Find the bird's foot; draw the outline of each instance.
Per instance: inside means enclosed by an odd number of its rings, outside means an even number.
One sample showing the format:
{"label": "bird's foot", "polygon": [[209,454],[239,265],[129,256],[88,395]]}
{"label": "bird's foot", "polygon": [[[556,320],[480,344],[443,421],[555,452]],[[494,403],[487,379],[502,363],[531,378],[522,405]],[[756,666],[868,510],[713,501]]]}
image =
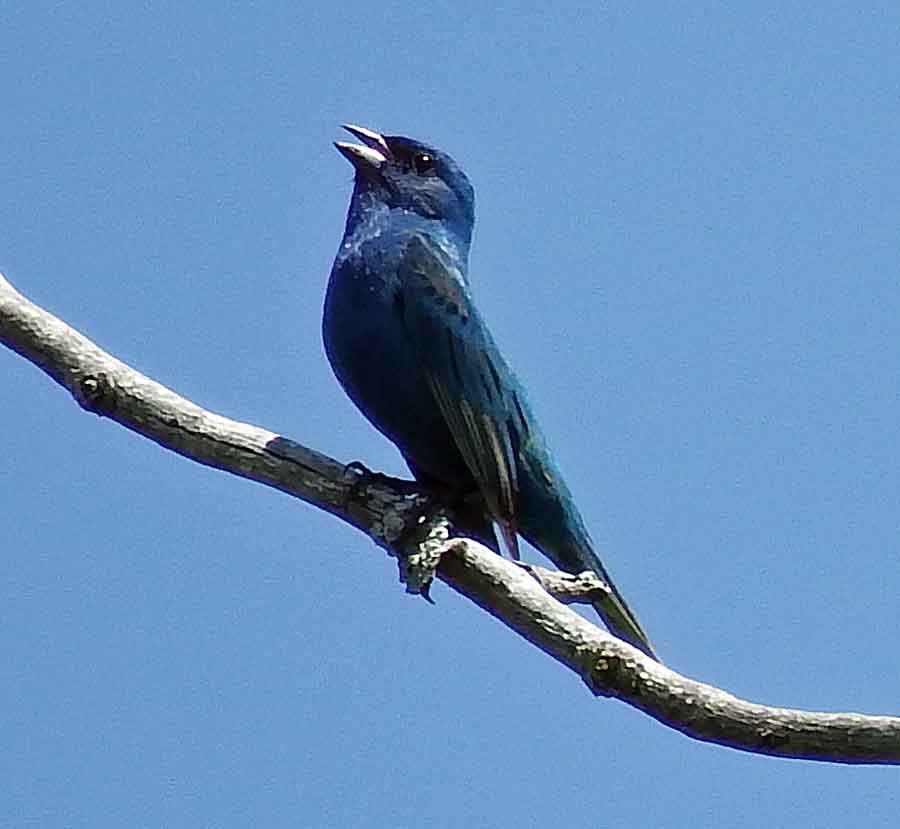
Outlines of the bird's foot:
{"label": "bird's foot", "polygon": [[352,476],[353,480],[346,495],[346,503],[363,499],[363,492],[367,486],[380,484],[386,486],[403,494],[416,494],[421,492],[421,488],[416,482],[398,478],[379,472],[371,470],[360,461],[352,461],[344,467],[344,478]]}
{"label": "bird's foot", "polygon": [[391,490],[390,507],[385,513],[384,537],[385,545],[398,562],[400,581],[405,585],[408,593],[420,595],[433,604],[430,590],[443,548],[450,536],[448,521],[442,509],[448,500],[445,493],[429,484],[397,478],[373,471],[357,460],[345,466],[344,477],[351,478],[345,502],[367,503],[374,496],[377,500],[380,495],[366,490],[370,487],[381,485]]}

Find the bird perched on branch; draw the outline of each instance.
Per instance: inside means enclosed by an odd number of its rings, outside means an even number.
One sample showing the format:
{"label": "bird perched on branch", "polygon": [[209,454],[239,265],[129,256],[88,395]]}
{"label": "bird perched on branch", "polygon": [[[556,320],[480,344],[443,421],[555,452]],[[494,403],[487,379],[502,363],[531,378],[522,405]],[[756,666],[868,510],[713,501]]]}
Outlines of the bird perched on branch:
{"label": "bird perched on branch", "polygon": [[570,492],[561,477],[520,384],[502,356],[473,301],[467,277],[469,247],[474,220],[474,191],[464,173],[445,152],[406,137],[384,135],[358,126],[345,126],[361,143],[336,142],[335,146],[355,168],[355,180],[344,235],[331,272],[324,309],[323,333],[327,356],[344,390],[375,427],[398,446],[417,481],[457,498],[465,531],[498,549],[491,525],[496,525],[508,551],[517,558],[519,534],[566,572],[594,571],[611,590],[594,604],[610,631],[653,656],[647,637],[602,565]]}

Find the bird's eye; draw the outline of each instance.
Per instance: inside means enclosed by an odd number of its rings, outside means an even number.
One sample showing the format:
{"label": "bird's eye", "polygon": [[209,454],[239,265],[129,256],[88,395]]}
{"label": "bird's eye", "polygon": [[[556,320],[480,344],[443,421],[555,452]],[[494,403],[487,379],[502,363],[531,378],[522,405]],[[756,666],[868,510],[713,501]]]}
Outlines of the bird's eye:
{"label": "bird's eye", "polygon": [[413,167],[416,172],[421,175],[425,174],[431,171],[434,165],[434,158],[428,153],[421,152],[416,154],[413,158]]}

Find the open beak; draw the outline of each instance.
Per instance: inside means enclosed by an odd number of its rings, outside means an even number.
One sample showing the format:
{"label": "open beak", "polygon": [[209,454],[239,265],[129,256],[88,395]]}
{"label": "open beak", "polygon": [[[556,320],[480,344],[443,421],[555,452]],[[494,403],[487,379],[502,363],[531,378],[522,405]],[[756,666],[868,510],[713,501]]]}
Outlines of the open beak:
{"label": "open beak", "polygon": [[334,146],[358,169],[378,169],[388,160],[392,158],[392,154],[382,135],[372,130],[352,124],[343,124],[343,128],[362,141],[362,144],[337,141]]}

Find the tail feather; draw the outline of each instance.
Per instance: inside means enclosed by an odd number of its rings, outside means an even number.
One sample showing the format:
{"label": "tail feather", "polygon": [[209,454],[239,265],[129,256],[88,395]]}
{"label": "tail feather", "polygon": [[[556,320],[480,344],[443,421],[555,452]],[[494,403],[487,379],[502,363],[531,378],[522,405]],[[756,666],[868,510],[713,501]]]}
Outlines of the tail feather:
{"label": "tail feather", "polygon": [[535,476],[519,476],[524,485],[521,492],[521,508],[518,515],[519,530],[525,539],[550,559],[560,569],[570,573],[577,573],[587,570],[592,571],[604,581],[610,590],[592,604],[611,633],[633,645],[654,659],[658,659],[642,627],[611,579],[596,552],[588,532],[570,494],[560,479],[549,478],[545,482]]}
{"label": "tail feather", "polygon": [[633,645],[655,660],[659,661],[640,623],[613,582],[585,532],[575,537],[582,536],[579,543],[573,547],[571,543],[554,548],[546,544],[540,549],[562,569],[569,572],[592,571],[605,583],[610,591],[593,602],[593,606],[611,633]]}
{"label": "tail feather", "polygon": [[612,583],[606,578],[602,576],[611,591],[601,599],[596,600],[593,605],[611,633],[633,645],[655,660],[659,660],[639,622]]}

